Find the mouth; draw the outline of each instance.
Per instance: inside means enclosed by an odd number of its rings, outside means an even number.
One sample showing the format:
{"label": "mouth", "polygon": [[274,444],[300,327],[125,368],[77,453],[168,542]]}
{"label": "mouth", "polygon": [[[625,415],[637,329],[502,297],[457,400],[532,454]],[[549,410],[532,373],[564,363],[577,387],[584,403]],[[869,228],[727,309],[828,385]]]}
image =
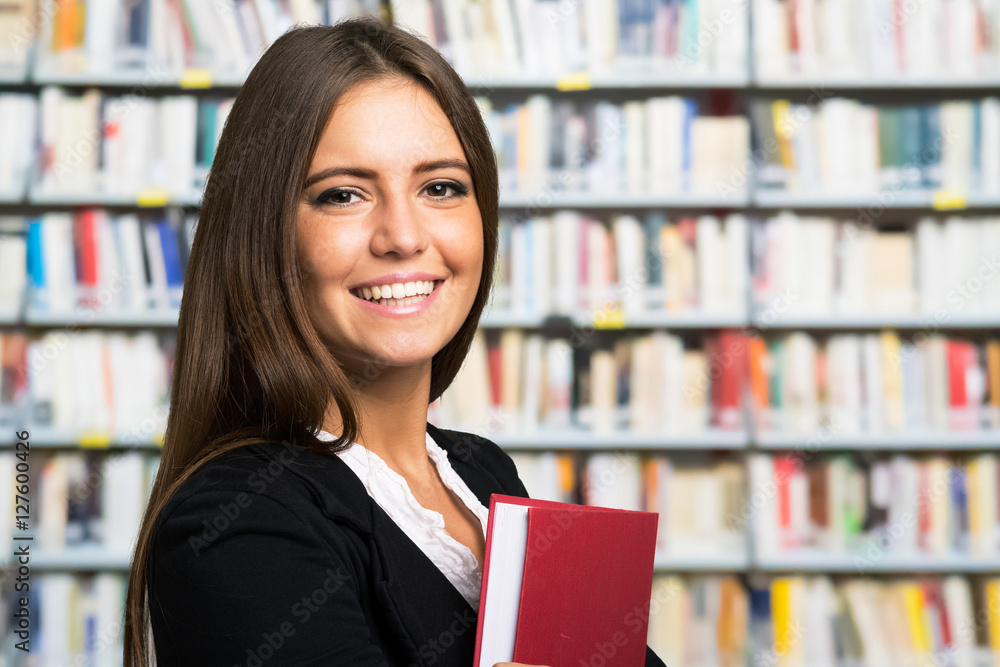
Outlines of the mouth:
{"label": "mouth", "polygon": [[404,306],[417,303],[427,298],[442,284],[444,280],[434,281],[417,281],[405,283],[397,283],[379,286],[350,289],[351,294],[362,300],[381,305],[392,306]]}

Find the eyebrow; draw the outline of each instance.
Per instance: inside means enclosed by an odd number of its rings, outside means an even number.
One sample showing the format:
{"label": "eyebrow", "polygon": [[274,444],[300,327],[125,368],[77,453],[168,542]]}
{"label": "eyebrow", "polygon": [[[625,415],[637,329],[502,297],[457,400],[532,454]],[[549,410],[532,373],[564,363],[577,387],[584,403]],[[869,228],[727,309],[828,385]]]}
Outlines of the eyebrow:
{"label": "eyebrow", "polygon": [[[303,187],[305,189],[320,181],[336,176],[345,175],[365,179],[375,179],[378,173],[373,170],[359,167],[332,167],[315,173],[307,178]],[[415,165],[412,172],[414,175],[443,169],[454,168],[462,169],[471,177],[471,169],[465,161],[460,159],[442,159],[438,160],[423,161]]]}

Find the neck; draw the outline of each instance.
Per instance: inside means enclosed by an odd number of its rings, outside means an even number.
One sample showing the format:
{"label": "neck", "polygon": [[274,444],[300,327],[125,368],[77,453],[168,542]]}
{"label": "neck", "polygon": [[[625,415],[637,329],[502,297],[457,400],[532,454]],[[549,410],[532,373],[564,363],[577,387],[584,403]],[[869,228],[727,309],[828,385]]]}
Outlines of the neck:
{"label": "neck", "polygon": [[[359,410],[359,433],[357,442],[382,458],[391,468],[405,477],[407,473],[424,474],[431,466],[426,449],[426,430],[432,363],[428,360],[424,365],[382,368],[374,380],[361,382],[355,391]],[[337,405],[332,404],[323,429],[338,436],[342,431]]]}

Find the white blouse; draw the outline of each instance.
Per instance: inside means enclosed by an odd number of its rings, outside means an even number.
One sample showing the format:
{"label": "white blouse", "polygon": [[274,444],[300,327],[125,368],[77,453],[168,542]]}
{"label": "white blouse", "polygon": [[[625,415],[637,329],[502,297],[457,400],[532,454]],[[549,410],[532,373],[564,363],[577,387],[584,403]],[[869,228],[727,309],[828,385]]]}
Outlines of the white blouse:
{"label": "white blouse", "polygon": [[[446,532],[443,514],[421,506],[411,492],[405,479],[393,470],[376,454],[357,443],[336,454],[355,472],[372,498],[415,543],[450,581],[474,609],[478,610],[482,576],[479,563],[471,550]],[[485,539],[489,509],[482,505],[463,480],[453,469],[444,450],[426,433],[426,444],[428,455],[434,463],[442,480],[479,519]],[[324,430],[319,430],[316,436],[325,441],[335,441],[335,436]]]}

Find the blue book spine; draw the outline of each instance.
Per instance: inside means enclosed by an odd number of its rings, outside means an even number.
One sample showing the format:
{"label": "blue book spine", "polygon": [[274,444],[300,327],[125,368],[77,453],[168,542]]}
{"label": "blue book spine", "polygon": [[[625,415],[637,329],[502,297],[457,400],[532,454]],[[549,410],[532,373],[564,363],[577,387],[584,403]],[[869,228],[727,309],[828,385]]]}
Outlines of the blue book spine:
{"label": "blue book spine", "polygon": [[181,272],[179,252],[177,241],[177,236],[171,224],[165,221],[155,223],[160,235],[160,240],[166,272],[168,289],[181,287],[183,283],[183,276]]}
{"label": "blue book spine", "polygon": [[27,271],[30,279],[36,289],[41,289],[46,286],[45,275],[45,270],[42,251],[41,220],[37,218],[29,222],[27,241]]}
{"label": "blue book spine", "polygon": [[951,481],[953,516],[952,526],[954,530],[952,546],[959,553],[967,553],[969,523],[966,484],[966,472],[964,468],[956,466],[951,468]]}
{"label": "blue book spine", "polygon": [[682,179],[685,191],[690,191],[692,174],[692,132],[693,122],[697,115],[697,103],[691,99],[684,99],[685,109],[682,146]]}

